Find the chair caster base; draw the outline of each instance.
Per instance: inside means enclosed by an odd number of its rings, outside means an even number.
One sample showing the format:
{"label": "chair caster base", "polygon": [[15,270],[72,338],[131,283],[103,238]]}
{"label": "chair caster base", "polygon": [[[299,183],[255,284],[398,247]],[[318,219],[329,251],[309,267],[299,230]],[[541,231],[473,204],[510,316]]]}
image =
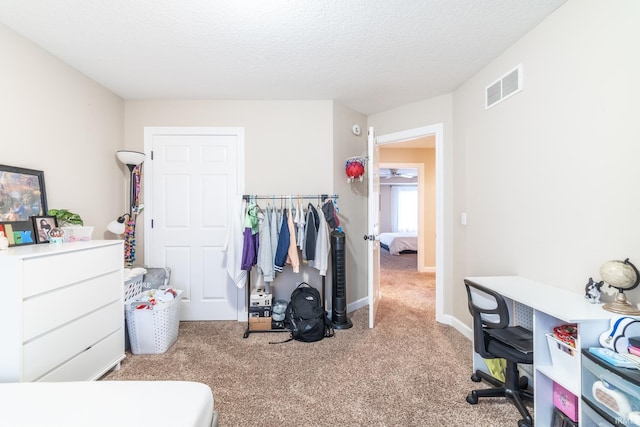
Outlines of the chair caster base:
{"label": "chair caster base", "polygon": [[522,419],[518,421],[518,427],[533,427],[533,425],[532,421],[527,421],[526,419]]}
{"label": "chair caster base", "polygon": [[469,404],[477,404],[478,402],[478,397],[475,391],[467,395],[466,400]]}

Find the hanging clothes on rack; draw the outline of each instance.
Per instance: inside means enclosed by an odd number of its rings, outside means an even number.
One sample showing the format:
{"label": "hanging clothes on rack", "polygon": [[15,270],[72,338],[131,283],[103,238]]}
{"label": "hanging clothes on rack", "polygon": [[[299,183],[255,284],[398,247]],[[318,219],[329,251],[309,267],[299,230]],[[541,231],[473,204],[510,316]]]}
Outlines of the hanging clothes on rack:
{"label": "hanging clothes on rack", "polygon": [[[272,264],[275,266],[275,258],[277,250],[279,235],[279,231],[278,212],[276,207],[270,204],[267,209],[267,214],[270,218],[269,222],[270,242],[272,254]],[[275,272],[275,267],[274,271]]]}
{"label": "hanging clothes on rack", "polygon": [[339,219],[337,215],[337,212],[334,206],[334,202],[330,199],[326,199],[322,206],[322,210],[328,226],[333,230],[337,228],[340,224]]}
{"label": "hanging clothes on rack", "polygon": [[277,249],[274,260],[275,265],[274,267],[276,272],[282,272],[286,261],[290,239],[289,230],[287,221],[288,215],[286,208],[282,210],[283,216],[278,239],[278,244]]}
{"label": "hanging clothes on rack", "polygon": [[257,268],[258,274],[263,274],[263,279],[266,285],[265,290],[268,292],[269,283],[275,279],[274,260],[274,255],[272,251],[271,240],[271,231],[269,222],[268,211],[266,216],[261,216],[259,223],[258,242],[259,242],[258,251]]}
{"label": "hanging clothes on rack", "polygon": [[297,236],[296,244],[299,249],[303,249],[304,245],[305,233],[305,228],[306,220],[305,216],[306,214],[303,209],[299,199],[298,198],[296,209],[296,217],[295,221],[296,229],[296,238]]}
{"label": "hanging clothes on rack", "polygon": [[290,238],[288,250],[286,263],[291,265],[294,273],[298,273],[299,269],[300,263],[296,241],[295,228],[292,217],[293,216],[289,215],[287,222]]}
{"label": "hanging clothes on rack", "polygon": [[308,262],[315,260],[315,251],[319,222],[319,217],[317,209],[313,206],[312,202],[308,204],[305,232],[305,240],[302,254],[303,260]]}
{"label": "hanging clothes on rack", "polygon": [[328,266],[328,262],[330,250],[330,238],[328,225],[324,215],[319,215],[319,222],[318,231],[315,248],[315,260],[308,262],[312,267],[318,270],[321,276],[326,276]]}
{"label": "hanging clothes on rack", "polygon": [[260,208],[253,202],[251,202],[246,212],[243,235],[243,240],[242,269],[247,271],[252,269],[253,266],[257,264],[257,255],[259,247],[259,224],[260,220],[259,218]]}

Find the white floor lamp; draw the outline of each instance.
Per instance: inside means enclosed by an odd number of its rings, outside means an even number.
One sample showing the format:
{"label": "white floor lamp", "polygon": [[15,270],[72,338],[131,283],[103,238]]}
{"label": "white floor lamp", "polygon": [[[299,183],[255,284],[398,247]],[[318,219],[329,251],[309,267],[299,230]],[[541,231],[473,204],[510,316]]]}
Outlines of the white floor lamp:
{"label": "white floor lamp", "polygon": [[[125,267],[131,267],[135,260],[135,227],[137,215],[141,210],[137,200],[139,184],[135,181],[139,175],[140,165],[145,161],[145,154],[140,152],[125,150],[121,150],[116,153],[118,160],[129,168],[130,176],[129,212],[122,215],[117,219],[111,222],[106,228],[114,234],[125,234]],[[128,221],[125,228],[125,221],[128,215]]]}

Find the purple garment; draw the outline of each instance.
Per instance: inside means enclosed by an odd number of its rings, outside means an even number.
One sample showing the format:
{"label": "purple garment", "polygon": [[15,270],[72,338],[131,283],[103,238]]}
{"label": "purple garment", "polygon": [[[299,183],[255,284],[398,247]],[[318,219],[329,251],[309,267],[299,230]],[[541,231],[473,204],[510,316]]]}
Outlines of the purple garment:
{"label": "purple garment", "polygon": [[241,269],[243,270],[250,271],[257,262],[257,256],[259,245],[259,233],[253,234],[251,227],[246,227],[243,234],[244,238],[243,243],[243,248],[241,264]]}

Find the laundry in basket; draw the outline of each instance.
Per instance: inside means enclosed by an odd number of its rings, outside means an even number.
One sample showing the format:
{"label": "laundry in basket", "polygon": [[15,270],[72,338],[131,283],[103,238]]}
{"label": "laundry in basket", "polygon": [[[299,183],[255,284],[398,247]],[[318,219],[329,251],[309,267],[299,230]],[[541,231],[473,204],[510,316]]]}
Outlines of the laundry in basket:
{"label": "laundry in basket", "polygon": [[125,312],[132,354],[160,354],[166,352],[177,340],[180,316],[181,297],[183,290],[167,289],[152,289],[144,292],[135,300],[128,304]]}

